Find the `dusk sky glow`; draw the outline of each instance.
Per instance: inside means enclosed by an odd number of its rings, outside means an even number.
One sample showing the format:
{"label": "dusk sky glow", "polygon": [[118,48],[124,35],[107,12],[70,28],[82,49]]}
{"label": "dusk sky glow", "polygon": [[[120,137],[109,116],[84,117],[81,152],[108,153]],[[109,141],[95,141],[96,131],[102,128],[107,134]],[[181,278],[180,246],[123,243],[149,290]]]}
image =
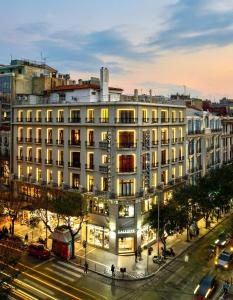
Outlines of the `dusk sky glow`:
{"label": "dusk sky glow", "polygon": [[168,95],[175,92],[183,92],[183,86],[187,86],[187,92],[194,96],[206,97],[215,100],[225,96],[233,99],[233,0],[165,0],[161,1],[147,0],[92,0],[88,1],[70,0],[65,1],[57,0],[21,0],[3,1],[1,2],[0,53],[0,64],[8,64],[11,56],[15,58],[28,58],[34,60],[40,60],[42,52],[48,64],[63,72],[71,73],[72,77],[85,79],[97,75],[101,66],[107,66],[110,70],[110,77],[111,85],[122,87],[128,93],[132,93],[134,88],[138,88],[140,92],[147,93],[151,87],[154,94]]}

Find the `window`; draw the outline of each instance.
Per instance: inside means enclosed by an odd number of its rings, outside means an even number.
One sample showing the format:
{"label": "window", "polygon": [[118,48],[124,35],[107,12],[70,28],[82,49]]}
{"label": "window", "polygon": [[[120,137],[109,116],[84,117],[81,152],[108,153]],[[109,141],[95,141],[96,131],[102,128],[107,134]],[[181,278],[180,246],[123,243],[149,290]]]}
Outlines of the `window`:
{"label": "window", "polygon": [[42,133],[41,128],[37,128],[36,131],[36,141],[39,142],[41,141]]}
{"label": "window", "polygon": [[172,111],[172,121],[173,123],[176,122],[176,111]]}
{"label": "window", "polygon": [[94,122],[94,109],[88,109],[87,112],[87,116],[86,121],[92,123]]}
{"label": "window", "polygon": [[162,110],[161,113],[161,122],[163,123],[168,122],[168,111],[166,111]]}
{"label": "window", "polygon": [[107,154],[103,154],[102,157],[102,161],[101,159],[102,163],[103,164],[109,163],[108,162],[108,155]]}
{"label": "window", "polygon": [[41,168],[36,168],[36,181],[38,182],[42,180],[42,173]]}
{"label": "window", "polygon": [[27,177],[30,178],[32,177],[32,166],[27,166]]}
{"label": "window", "polygon": [[80,184],[80,174],[78,174],[72,173],[72,188],[77,189],[75,188],[79,188]]}
{"label": "window", "polygon": [[120,110],[118,111],[119,113],[119,120],[117,120],[121,123],[135,123],[136,120],[135,119],[134,115],[135,111],[133,110]]}
{"label": "window", "polygon": [[87,178],[87,186],[88,192],[93,192],[94,188],[94,177],[92,175],[88,175]]}
{"label": "window", "polygon": [[18,116],[17,121],[22,122],[23,120],[23,110],[19,110],[18,112]]}
{"label": "window", "polygon": [[147,199],[144,200],[143,203],[142,209],[143,213],[147,212],[152,209],[153,205],[155,205],[157,202],[157,196]]}
{"label": "window", "polygon": [[147,110],[145,109],[143,109],[142,112],[142,121],[144,122],[148,122],[147,114]]}
{"label": "window", "polygon": [[80,168],[81,164],[80,159],[80,152],[71,152],[71,162],[73,167],[77,167]]}
{"label": "window", "polygon": [[87,134],[88,142],[89,147],[90,146],[94,146],[94,130],[88,130]]}
{"label": "window", "polygon": [[23,175],[23,169],[22,165],[18,165],[18,178],[20,179]]}
{"label": "window", "polygon": [[80,110],[71,110],[70,115],[69,121],[75,123],[80,123],[81,121],[80,114]]}
{"label": "window", "polygon": [[118,132],[119,134],[119,147],[122,148],[128,148],[133,147],[135,146],[134,139],[134,133],[135,135],[134,131],[120,131]]}
{"label": "window", "polygon": [[101,177],[101,190],[107,192],[108,190],[108,178],[106,177]]}
{"label": "window", "polygon": [[157,123],[158,121],[157,110],[152,110],[152,123]]}
{"label": "window", "polygon": [[130,180],[120,180],[120,196],[133,196],[134,194],[134,180],[132,179]]}
{"label": "window", "polygon": [[80,130],[78,129],[73,130],[75,129],[71,130],[71,144],[74,145],[79,145],[81,144],[80,135]]}
{"label": "window", "polygon": [[52,183],[52,170],[48,169],[47,170],[47,182],[48,184]]}
{"label": "window", "polygon": [[134,217],[134,204],[119,204],[119,210],[118,214],[119,218],[127,218]]}
{"label": "window", "polygon": [[42,118],[42,114],[41,110],[37,110],[36,113],[36,121],[39,122],[40,122]]}
{"label": "window", "polygon": [[46,121],[48,122],[52,122],[52,110],[47,110],[47,117]]}
{"label": "window", "polygon": [[92,169],[94,168],[94,153],[89,153],[91,152],[87,153],[87,168]]}
{"label": "window", "polygon": [[108,137],[108,133],[106,132],[102,132],[101,135],[101,141],[107,141]]}
{"label": "window", "polygon": [[109,121],[109,112],[107,108],[102,108],[101,111],[101,117],[100,122],[103,123],[108,123]]}
{"label": "window", "polygon": [[97,200],[90,200],[89,205],[89,209],[90,213],[94,213],[104,215],[109,215],[109,208],[107,203],[105,202],[101,202],[103,201],[98,202]]}
{"label": "window", "polygon": [[134,155],[120,155],[119,158],[119,172],[134,172]]}
{"label": "window", "polygon": [[63,183],[64,178],[63,177],[63,171],[58,171],[57,176],[58,174],[57,178],[58,176],[58,186],[61,187]]}
{"label": "window", "polygon": [[27,113],[27,122],[32,122],[32,110],[28,110]]}
{"label": "window", "polygon": [[161,162],[162,164],[166,164],[167,160],[167,151],[166,150],[162,150],[161,153]]}
{"label": "window", "polygon": [[57,121],[59,122],[63,122],[64,120],[64,110],[58,110]]}

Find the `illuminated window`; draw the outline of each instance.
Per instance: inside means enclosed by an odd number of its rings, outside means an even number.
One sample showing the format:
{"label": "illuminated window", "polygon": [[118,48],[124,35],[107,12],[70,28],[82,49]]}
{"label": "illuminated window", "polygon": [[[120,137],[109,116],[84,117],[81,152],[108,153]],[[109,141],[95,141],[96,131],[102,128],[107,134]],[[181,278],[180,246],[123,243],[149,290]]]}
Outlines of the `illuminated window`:
{"label": "illuminated window", "polygon": [[119,196],[133,196],[134,194],[134,180],[132,179],[127,180],[127,179],[125,180],[120,180],[119,185]]}
{"label": "illuminated window", "polygon": [[118,159],[119,172],[134,172],[135,170],[135,156],[133,155],[120,155],[119,154]]}
{"label": "illuminated window", "polygon": [[173,123],[176,122],[176,111],[172,111],[172,121]]}
{"label": "illuminated window", "polygon": [[39,122],[42,120],[42,111],[40,110],[36,110],[36,121]]}
{"label": "illuminated window", "polygon": [[23,110],[19,110],[18,113],[18,118],[17,118],[19,122],[22,122],[23,120]]}
{"label": "illuminated window", "polygon": [[86,120],[87,122],[92,123],[94,122],[94,109],[87,109],[87,116]]}
{"label": "illuminated window", "polygon": [[94,190],[94,177],[92,175],[88,175],[87,178],[87,188],[89,192],[93,192]]}
{"label": "illuminated window", "polygon": [[18,165],[18,178],[20,179],[23,175],[23,169],[22,165]]}
{"label": "illuminated window", "polygon": [[118,215],[121,218],[127,218],[134,217],[134,204],[126,204],[120,203],[118,207],[119,208]]}
{"label": "illuminated window", "polygon": [[142,121],[144,122],[148,122],[147,113],[147,109],[143,109],[142,112]]}
{"label": "illuminated window", "polygon": [[175,179],[176,177],[176,168],[174,166],[172,169],[172,178]]}
{"label": "illuminated window", "polygon": [[48,184],[52,183],[52,170],[51,169],[47,169],[47,182]]}
{"label": "illuminated window", "polygon": [[128,148],[135,147],[135,132],[133,131],[118,131],[118,146],[121,148]]}
{"label": "illuminated window", "polygon": [[80,145],[81,143],[80,134],[80,130],[78,129],[72,129],[71,132],[71,145]]}
{"label": "illuminated window", "polygon": [[108,191],[108,178],[106,177],[101,177],[101,191],[106,191],[104,192]]}
{"label": "illuminated window", "polygon": [[101,111],[101,117],[100,122],[103,123],[108,123],[109,121],[109,112],[107,108],[102,108]]}
{"label": "illuminated window", "polygon": [[41,168],[36,168],[36,181],[38,182],[42,180],[42,173]]}
{"label": "illuminated window", "polygon": [[32,110],[27,110],[27,120],[26,118],[27,122],[31,122],[32,120]]}
{"label": "illuminated window", "polygon": [[102,164],[108,163],[108,155],[104,154],[102,156],[101,162],[102,160]]}
{"label": "illuminated window", "polygon": [[182,177],[183,175],[183,166],[181,165],[179,165],[179,176]]}
{"label": "illuminated window", "polygon": [[64,178],[63,177],[63,171],[58,171],[57,175],[58,177],[58,186],[61,187],[63,183]]}
{"label": "illuminated window", "polygon": [[32,166],[27,166],[27,177],[30,178],[31,178],[32,174]]}
{"label": "illuminated window", "polygon": [[79,188],[80,184],[80,174],[72,173],[72,188],[75,189]]}
{"label": "illuminated window", "polygon": [[48,122],[52,122],[52,110],[47,110],[47,117],[46,121]]}
{"label": "illuminated window", "polygon": [[106,132],[102,132],[101,135],[101,141],[106,141],[108,137],[108,133]]}

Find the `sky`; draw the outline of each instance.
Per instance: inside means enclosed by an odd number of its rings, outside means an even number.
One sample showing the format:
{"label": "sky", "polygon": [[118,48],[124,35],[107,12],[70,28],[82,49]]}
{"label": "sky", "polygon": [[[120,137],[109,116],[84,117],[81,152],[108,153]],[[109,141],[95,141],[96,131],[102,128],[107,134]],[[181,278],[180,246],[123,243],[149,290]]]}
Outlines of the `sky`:
{"label": "sky", "polygon": [[70,73],[72,78],[77,79],[81,78],[87,79],[91,76],[98,76],[100,67],[104,66],[109,68],[111,86],[122,87],[126,93],[132,93],[136,87],[140,93],[148,93],[151,88],[154,95],[169,95],[177,92],[181,93],[185,92],[195,97],[207,98],[216,101],[223,97],[233,98],[233,0],[106,0],[14,0],[8,1],[0,0],[1,8],[0,31],[0,64],[8,64],[11,58],[15,59],[25,58],[36,60],[46,59],[46,63],[56,68],[62,73]]}

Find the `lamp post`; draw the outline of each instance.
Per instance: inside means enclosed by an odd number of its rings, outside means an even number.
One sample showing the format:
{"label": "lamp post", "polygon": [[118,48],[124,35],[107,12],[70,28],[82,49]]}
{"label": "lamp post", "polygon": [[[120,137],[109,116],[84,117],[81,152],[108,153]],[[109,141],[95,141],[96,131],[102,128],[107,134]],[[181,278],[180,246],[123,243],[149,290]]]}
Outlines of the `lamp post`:
{"label": "lamp post", "polygon": [[159,259],[160,254],[159,245],[160,247],[159,242],[159,232],[160,228],[159,226],[160,210],[160,200],[158,196],[158,202],[157,209],[158,207],[157,216],[157,223],[158,221],[157,226],[157,255]]}
{"label": "lamp post", "polygon": [[87,240],[88,236],[87,232],[88,226],[88,220],[85,221],[86,225],[86,236],[84,241],[83,239],[83,247],[85,250],[85,265],[87,262],[86,258],[87,254]]}

